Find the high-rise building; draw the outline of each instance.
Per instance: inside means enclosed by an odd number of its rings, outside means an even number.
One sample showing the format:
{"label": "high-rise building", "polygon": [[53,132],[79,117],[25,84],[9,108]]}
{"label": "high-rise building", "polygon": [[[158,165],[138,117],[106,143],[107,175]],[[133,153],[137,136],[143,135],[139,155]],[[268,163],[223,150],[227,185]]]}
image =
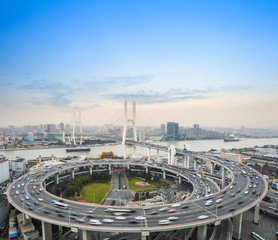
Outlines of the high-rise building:
{"label": "high-rise building", "polygon": [[161,124],[161,134],[164,135],[165,133],[166,127],[165,129],[165,124]]}
{"label": "high-rise building", "polygon": [[199,124],[194,124],[193,127],[195,129],[199,129],[200,128]]}

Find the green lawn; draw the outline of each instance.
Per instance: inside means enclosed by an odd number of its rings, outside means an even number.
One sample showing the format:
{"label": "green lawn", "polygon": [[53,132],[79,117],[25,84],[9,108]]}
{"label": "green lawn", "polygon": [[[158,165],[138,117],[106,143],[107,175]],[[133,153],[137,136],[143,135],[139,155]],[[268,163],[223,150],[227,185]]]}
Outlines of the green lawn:
{"label": "green lawn", "polygon": [[[82,198],[79,200],[84,200],[88,202],[89,203],[100,203],[100,202],[108,191],[110,187],[110,182],[108,183],[92,183],[82,187]],[[94,200],[94,196],[95,194],[95,198]]]}
{"label": "green lawn", "polygon": [[129,184],[129,188],[132,190],[137,191],[148,191],[157,189],[161,188],[161,186],[159,182],[155,182],[149,184],[151,185],[144,187],[136,187],[135,184],[136,182],[140,182],[144,181],[140,178],[134,177],[128,177]]}

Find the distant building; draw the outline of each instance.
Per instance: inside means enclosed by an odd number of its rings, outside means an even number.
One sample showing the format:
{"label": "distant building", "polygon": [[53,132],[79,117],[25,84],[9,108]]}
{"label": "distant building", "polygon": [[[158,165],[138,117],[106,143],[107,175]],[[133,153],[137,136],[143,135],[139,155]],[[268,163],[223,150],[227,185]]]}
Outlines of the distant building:
{"label": "distant building", "polygon": [[9,163],[7,159],[2,155],[0,155],[0,184],[8,180],[9,180],[10,177],[9,172]]}
{"label": "distant building", "polygon": [[179,124],[174,122],[167,122],[167,138],[170,139],[177,139],[179,136]]}
{"label": "distant building", "polygon": [[225,150],[221,150],[221,158],[222,158],[234,161],[241,163],[242,163],[242,156],[243,155],[234,153],[223,151]]}
{"label": "distant building", "polygon": [[194,124],[193,127],[195,129],[199,129],[200,128],[199,124]]}
{"label": "distant building", "polygon": [[163,136],[166,132],[166,129],[165,124],[161,124],[161,133]]}
{"label": "distant building", "polygon": [[15,159],[9,159],[9,167],[10,171],[17,173],[24,173],[26,170],[26,159],[24,158],[17,158]]}

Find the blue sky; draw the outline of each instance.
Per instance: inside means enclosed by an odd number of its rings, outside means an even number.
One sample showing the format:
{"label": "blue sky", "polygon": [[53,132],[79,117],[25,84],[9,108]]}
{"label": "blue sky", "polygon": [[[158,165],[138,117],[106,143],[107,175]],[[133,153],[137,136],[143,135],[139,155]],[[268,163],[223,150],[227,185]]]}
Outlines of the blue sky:
{"label": "blue sky", "polygon": [[278,30],[277,1],[114,1],[27,1],[1,0],[0,5],[0,105],[1,114],[0,125],[17,125],[69,121],[73,110],[78,107],[82,110],[84,124],[102,124],[110,118],[116,109],[122,108],[124,100],[136,101],[138,106],[150,115],[156,124],[164,123],[168,121],[176,121],[185,126],[199,123],[203,126],[230,126],[277,127],[278,113],[277,109],[278,71]]}

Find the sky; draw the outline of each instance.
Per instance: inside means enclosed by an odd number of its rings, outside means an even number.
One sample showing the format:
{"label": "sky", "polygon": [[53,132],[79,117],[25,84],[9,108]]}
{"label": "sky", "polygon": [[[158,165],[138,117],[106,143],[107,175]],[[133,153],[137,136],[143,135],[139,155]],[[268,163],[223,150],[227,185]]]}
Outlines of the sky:
{"label": "sky", "polygon": [[[126,99],[130,103],[135,101],[137,105],[138,125],[158,125],[171,121],[178,122],[182,126],[191,126],[195,123],[205,126],[240,127],[278,127],[278,14],[278,1],[238,0],[231,1],[147,0],[134,1],[122,0],[113,1],[103,0],[90,1],[58,0],[30,1],[0,0],[0,126],[48,123],[71,123],[74,110],[81,110],[83,125],[123,124],[115,116],[123,115],[123,103]],[[131,104],[127,110],[131,113]]]}

